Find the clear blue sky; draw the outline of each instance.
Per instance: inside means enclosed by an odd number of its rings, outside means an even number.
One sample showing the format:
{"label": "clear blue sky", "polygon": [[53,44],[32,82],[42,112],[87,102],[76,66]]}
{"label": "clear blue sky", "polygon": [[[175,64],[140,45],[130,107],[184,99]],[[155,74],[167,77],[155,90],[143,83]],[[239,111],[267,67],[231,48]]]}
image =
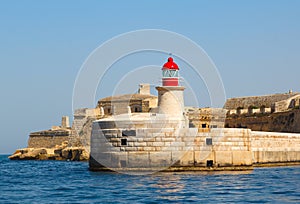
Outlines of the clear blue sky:
{"label": "clear blue sky", "polygon": [[179,33],[186,36],[202,46],[212,59],[219,70],[226,90],[227,97],[285,92],[291,89],[299,92],[300,58],[300,1],[253,0],[245,1],[154,1],[44,1],[20,1],[9,0],[0,2],[0,66],[1,70],[0,81],[1,98],[0,102],[1,118],[0,153],[11,153],[17,148],[26,147],[29,132],[46,129],[54,125],[59,125],[62,115],[72,115],[72,97],[73,85],[78,71],[90,52],[107,40],[122,33],[140,29],[164,29]]}

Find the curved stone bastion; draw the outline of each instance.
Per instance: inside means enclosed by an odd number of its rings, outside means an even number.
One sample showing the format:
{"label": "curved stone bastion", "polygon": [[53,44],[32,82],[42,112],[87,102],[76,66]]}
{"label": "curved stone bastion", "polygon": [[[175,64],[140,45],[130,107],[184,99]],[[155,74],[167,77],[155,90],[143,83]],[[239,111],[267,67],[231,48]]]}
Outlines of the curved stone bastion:
{"label": "curved stone bastion", "polygon": [[158,114],[154,115],[148,114],[140,114],[132,116],[124,115],[108,119],[97,120],[93,124],[91,141],[90,170],[96,171],[100,170],[129,171],[187,171],[210,170],[246,170],[253,169],[253,166],[293,164],[300,162],[300,134],[286,133],[263,132],[251,131],[250,129],[220,128],[211,129],[207,132],[198,132],[198,128],[194,128],[178,127],[179,122],[170,118],[163,122],[164,116]]}

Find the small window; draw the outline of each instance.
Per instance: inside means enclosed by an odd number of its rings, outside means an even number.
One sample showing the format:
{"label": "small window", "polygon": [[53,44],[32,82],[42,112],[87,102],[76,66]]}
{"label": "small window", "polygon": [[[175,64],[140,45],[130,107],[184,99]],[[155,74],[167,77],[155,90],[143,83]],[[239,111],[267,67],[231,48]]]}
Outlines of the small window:
{"label": "small window", "polygon": [[137,106],[135,107],[134,108],[134,112],[142,112],[141,107]]}
{"label": "small window", "polygon": [[123,130],[122,132],[122,136],[136,136],[136,130]]}
{"label": "small window", "polygon": [[206,145],[212,145],[212,138],[206,138]]}
{"label": "small window", "polygon": [[126,144],[127,146],[127,140],[128,139],[125,138],[121,139],[121,145],[125,146]]}
{"label": "small window", "polygon": [[207,160],[207,167],[213,167],[213,160]]}
{"label": "small window", "polygon": [[206,124],[204,124],[206,123],[202,124],[202,128],[206,128]]}

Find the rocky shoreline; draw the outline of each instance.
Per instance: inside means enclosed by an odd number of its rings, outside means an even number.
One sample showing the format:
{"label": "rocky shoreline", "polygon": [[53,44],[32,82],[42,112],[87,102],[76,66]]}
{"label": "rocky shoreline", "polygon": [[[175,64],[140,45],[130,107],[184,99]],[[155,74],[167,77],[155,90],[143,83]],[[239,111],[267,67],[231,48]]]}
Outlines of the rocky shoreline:
{"label": "rocky shoreline", "polygon": [[9,159],[14,160],[50,160],[71,161],[88,161],[89,159],[89,154],[84,147],[68,147],[68,143],[66,142],[61,145],[58,145],[53,148],[25,148],[16,150],[15,153],[8,157]]}

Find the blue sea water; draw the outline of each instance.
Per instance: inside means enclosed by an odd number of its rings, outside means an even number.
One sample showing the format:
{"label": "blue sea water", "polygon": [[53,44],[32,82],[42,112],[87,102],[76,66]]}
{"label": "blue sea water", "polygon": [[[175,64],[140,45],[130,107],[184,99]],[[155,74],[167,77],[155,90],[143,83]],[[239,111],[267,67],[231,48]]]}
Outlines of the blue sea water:
{"label": "blue sea water", "polygon": [[152,175],[134,176],[117,173],[99,172],[92,172],[88,171],[88,163],[84,162],[40,161],[11,161],[7,159],[7,155],[0,155],[0,203],[164,203],[168,202],[175,203],[234,203],[238,202],[243,203],[287,203],[289,202],[300,203],[300,167],[258,168],[252,171],[246,172],[173,173],[159,173]]}

